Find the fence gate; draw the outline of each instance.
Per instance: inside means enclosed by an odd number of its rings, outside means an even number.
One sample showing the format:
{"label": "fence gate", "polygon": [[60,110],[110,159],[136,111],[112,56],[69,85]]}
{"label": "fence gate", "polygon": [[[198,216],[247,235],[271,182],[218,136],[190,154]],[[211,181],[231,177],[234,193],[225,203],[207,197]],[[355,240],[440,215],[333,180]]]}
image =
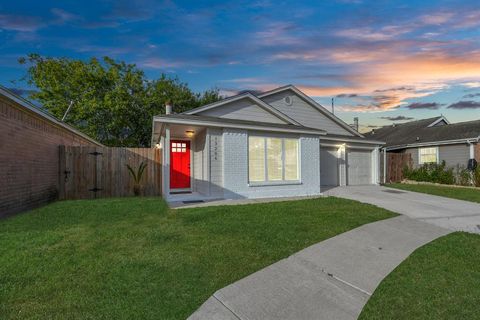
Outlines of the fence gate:
{"label": "fence gate", "polygon": [[60,152],[59,199],[86,199],[133,196],[133,190],[134,182],[127,169],[127,164],[136,170],[142,162],[147,164],[141,182],[144,196],[161,196],[161,156],[160,149],[142,148],[124,148],[60,146]]}
{"label": "fence gate", "polygon": [[404,178],[404,168],[407,167],[411,168],[413,164],[413,161],[410,153],[388,153],[387,151],[386,158],[387,162],[386,171],[387,176],[386,177],[386,183],[395,182],[401,182]]}

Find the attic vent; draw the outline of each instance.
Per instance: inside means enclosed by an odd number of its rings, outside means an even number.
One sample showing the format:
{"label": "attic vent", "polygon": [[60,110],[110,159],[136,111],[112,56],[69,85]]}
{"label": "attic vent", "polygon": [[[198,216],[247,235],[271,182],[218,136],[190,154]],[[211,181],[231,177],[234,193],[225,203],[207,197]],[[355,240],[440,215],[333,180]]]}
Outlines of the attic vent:
{"label": "attic vent", "polygon": [[285,103],[288,105],[292,105],[292,97],[290,96],[286,96],[284,99]]}

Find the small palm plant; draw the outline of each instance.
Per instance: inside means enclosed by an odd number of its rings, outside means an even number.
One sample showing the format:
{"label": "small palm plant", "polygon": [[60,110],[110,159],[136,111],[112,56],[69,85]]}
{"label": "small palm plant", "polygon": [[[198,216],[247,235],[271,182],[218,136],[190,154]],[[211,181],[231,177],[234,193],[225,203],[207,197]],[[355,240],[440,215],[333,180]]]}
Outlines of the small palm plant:
{"label": "small palm plant", "polygon": [[140,182],[142,178],[144,171],[147,166],[147,164],[143,162],[141,162],[139,166],[136,170],[129,165],[127,163],[127,167],[128,169],[130,174],[134,180],[134,184],[133,191],[135,196],[139,196],[141,194],[142,188]]}

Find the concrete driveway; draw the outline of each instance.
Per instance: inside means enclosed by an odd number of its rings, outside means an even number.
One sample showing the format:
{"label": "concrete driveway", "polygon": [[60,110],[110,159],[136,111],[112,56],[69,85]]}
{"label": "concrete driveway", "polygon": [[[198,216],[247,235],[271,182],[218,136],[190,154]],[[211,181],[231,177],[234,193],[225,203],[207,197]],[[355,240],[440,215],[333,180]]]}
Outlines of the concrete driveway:
{"label": "concrete driveway", "polygon": [[339,187],[328,190],[324,194],[372,204],[410,217],[419,220],[445,228],[456,231],[463,231],[480,234],[480,204],[471,202],[425,194],[401,190],[379,186],[349,186],[347,187]]}

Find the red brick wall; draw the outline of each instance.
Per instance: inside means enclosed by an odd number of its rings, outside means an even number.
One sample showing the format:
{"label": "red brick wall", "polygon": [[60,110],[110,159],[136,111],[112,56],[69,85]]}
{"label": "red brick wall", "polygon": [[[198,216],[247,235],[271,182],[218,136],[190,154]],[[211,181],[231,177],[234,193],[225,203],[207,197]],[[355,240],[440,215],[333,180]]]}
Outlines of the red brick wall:
{"label": "red brick wall", "polygon": [[91,141],[53,122],[38,115],[4,96],[0,96],[0,217],[5,216],[36,207],[56,199],[58,194],[59,174],[59,145],[94,145]]}
{"label": "red brick wall", "polygon": [[475,159],[478,161],[476,162],[480,162],[480,143],[477,143],[475,146]]}

